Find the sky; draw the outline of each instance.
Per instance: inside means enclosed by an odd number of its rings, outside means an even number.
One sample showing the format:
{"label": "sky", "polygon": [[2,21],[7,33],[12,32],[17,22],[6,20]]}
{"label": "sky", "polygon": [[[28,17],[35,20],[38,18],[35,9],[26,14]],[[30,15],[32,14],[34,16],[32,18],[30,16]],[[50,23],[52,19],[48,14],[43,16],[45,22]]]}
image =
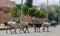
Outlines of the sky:
{"label": "sky", "polygon": [[[48,0],[33,0],[33,5],[40,5],[41,3],[45,3],[46,5],[47,1]],[[48,4],[52,5],[50,4],[59,4],[59,0],[49,0],[48,3]],[[10,1],[14,1],[19,4],[20,2],[21,4],[21,0],[12,0]],[[26,0],[23,0],[23,2],[24,4]]]}

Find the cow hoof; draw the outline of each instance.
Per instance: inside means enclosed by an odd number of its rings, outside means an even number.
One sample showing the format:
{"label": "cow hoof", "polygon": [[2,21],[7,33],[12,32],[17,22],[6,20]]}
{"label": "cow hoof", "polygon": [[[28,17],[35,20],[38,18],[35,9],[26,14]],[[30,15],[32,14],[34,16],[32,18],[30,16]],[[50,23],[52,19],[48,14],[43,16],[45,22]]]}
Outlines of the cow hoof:
{"label": "cow hoof", "polygon": [[49,32],[48,30],[47,32]]}
{"label": "cow hoof", "polygon": [[26,31],[23,32],[26,33]]}
{"label": "cow hoof", "polygon": [[21,31],[18,32],[21,33]]}
{"label": "cow hoof", "polygon": [[14,33],[17,34],[17,32]]}
{"label": "cow hoof", "polygon": [[7,31],[6,34],[8,33]]}
{"label": "cow hoof", "polygon": [[13,34],[12,31],[11,34]]}
{"label": "cow hoof", "polygon": [[39,32],[40,32],[40,31],[39,30]]}
{"label": "cow hoof", "polygon": [[35,30],[34,32],[36,32]]}
{"label": "cow hoof", "polygon": [[28,33],[29,33],[29,32],[28,31]]}

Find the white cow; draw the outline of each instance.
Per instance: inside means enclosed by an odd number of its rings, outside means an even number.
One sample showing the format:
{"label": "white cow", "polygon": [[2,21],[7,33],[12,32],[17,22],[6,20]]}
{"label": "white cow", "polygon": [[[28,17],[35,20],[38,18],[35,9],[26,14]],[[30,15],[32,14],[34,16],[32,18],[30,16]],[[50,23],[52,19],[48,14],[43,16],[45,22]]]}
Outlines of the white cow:
{"label": "white cow", "polygon": [[[9,27],[10,29],[11,34],[12,32],[11,30],[12,28],[15,29],[15,34],[16,32],[17,27],[18,29],[18,24],[16,22],[10,21],[8,22],[6,23],[8,23],[7,28]],[[6,32],[7,34],[7,29]]]}
{"label": "white cow", "polygon": [[43,25],[43,32],[45,30],[45,26],[47,28],[47,32],[50,30],[48,30],[50,25],[52,24],[48,22],[43,22],[42,27]]}

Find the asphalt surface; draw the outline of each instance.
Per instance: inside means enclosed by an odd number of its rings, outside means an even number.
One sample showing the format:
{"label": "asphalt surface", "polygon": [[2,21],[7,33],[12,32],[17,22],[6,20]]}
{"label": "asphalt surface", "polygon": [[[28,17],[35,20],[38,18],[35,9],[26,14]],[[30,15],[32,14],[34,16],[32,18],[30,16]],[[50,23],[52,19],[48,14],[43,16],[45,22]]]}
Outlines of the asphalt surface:
{"label": "asphalt surface", "polygon": [[[6,35],[6,30],[4,30],[0,31],[0,36],[60,36],[60,26],[56,26],[58,27],[51,27],[49,28],[49,32],[43,32],[41,27],[41,32],[34,32],[34,29],[33,28],[29,28],[29,32],[31,33],[22,33],[24,32],[20,33],[19,34],[19,29],[17,29],[17,34],[14,33],[14,31],[13,33],[12,35],[8,29],[8,33]],[[14,30],[12,30],[13,32]]]}

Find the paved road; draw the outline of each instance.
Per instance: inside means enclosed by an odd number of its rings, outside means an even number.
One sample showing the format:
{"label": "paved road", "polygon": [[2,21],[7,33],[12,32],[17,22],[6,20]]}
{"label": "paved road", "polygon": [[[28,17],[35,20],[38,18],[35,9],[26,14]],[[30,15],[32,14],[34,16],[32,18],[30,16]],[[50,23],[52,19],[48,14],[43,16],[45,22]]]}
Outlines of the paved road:
{"label": "paved road", "polygon": [[[22,32],[22,33],[20,33],[17,31],[17,34],[15,34],[14,33],[12,34],[8,31],[8,33],[6,34],[5,31],[0,31],[0,36],[60,36],[60,26],[57,26],[56,28],[51,27],[49,29],[50,32],[44,32],[41,30],[41,32],[34,32],[33,28],[29,28],[30,33],[27,33],[26,34]],[[42,28],[41,28],[42,29]]]}

